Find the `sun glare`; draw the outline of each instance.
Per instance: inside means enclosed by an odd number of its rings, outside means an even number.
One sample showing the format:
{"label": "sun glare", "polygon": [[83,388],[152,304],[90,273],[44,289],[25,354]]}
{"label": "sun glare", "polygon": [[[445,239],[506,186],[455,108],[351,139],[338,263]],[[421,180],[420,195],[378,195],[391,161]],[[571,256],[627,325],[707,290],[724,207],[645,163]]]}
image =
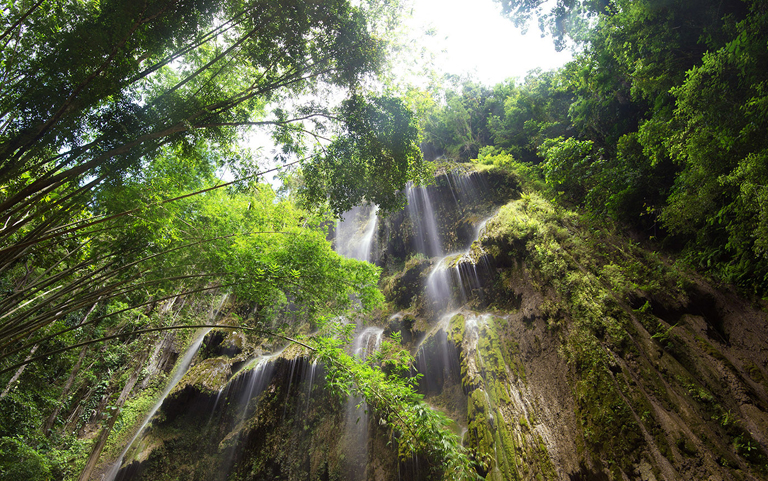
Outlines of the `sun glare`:
{"label": "sun glare", "polygon": [[512,77],[523,78],[532,69],[550,70],[562,66],[572,58],[570,51],[556,52],[551,37],[542,38],[538,25],[532,24],[525,36],[500,14],[500,6],[491,0],[413,0],[412,18],[408,21],[412,33],[432,31],[432,35],[422,35],[419,42],[435,55],[435,67],[440,73],[459,74],[471,74],[479,81],[491,85]]}

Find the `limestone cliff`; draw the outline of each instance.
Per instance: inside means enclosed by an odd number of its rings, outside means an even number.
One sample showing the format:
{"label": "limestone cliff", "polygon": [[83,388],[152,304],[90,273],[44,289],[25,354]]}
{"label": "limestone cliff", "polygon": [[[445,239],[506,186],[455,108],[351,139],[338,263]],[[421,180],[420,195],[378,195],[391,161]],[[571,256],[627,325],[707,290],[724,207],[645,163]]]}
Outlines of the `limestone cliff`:
{"label": "limestone cliff", "polygon": [[[605,480],[768,479],[768,317],[765,304],[747,302],[725,286],[715,286],[673,260],[598,222],[556,206],[535,193],[523,191],[515,174],[496,170],[480,172],[465,168],[440,173],[431,187],[408,189],[409,207],[384,219],[365,208],[351,212],[337,230],[338,249],[383,267],[382,286],[391,310],[357,322],[378,326],[377,337],[398,333],[417,359],[414,371],[424,375],[419,385],[429,404],[450,416],[477,464],[478,475],[492,480]],[[396,439],[356,399],[340,399],[325,388],[323,369],[298,349],[256,345],[244,335],[210,332],[191,369],[166,400],[147,433],[128,451],[119,479],[427,479],[437,474],[420,459],[397,460]],[[362,352],[375,347],[372,331],[357,330]]]}

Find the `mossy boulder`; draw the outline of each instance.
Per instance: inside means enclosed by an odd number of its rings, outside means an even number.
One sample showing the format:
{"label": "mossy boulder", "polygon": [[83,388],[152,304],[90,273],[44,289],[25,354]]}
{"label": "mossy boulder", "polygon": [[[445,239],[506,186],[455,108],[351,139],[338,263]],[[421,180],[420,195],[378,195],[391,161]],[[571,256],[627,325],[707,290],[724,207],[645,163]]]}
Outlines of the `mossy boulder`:
{"label": "mossy boulder", "polygon": [[189,387],[191,387],[202,393],[216,393],[224,387],[232,374],[232,359],[225,357],[217,357],[203,360],[192,367],[189,370],[181,380],[169,394],[173,395]]}
{"label": "mossy boulder", "polygon": [[391,301],[397,309],[404,309],[409,307],[413,301],[415,297],[423,291],[422,282],[422,277],[424,273],[431,265],[428,259],[421,258],[414,258],[408,262],[403,270],[393,275],[382,280],[382,289],[387,299]]}

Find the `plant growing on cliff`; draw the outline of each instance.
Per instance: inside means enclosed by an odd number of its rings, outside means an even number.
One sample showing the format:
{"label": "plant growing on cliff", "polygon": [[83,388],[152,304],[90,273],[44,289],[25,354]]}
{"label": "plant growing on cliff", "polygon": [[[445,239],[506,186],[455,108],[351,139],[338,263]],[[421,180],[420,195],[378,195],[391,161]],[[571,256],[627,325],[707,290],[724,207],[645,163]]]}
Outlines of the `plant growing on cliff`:
{"label": "plant growing on cliff", "polygon": [[417,454],[423,455],[430,463],[431,471],[447,480],[478,479],[473,463],[458,436],[449,429],[450,419],[442,413],[432,409],[423,402],[423,396],[416,392],[418,378],[409,375],[414,362],[413,355],[401,348],[396,335],[392,340],[383,339],[379,352],[367,361],[361,361],[347,354],[343,346],[348,342],[349,330],[338,326],[330,329],[339,335],[313,337],[309,344],[315,349],[315,357],[326,366],[326,377],[328,385],[338,393],[346,395],[355,394],[362,396],[380,419],[380,423],[390,427],[396,440],[400,458],[407,459]]}

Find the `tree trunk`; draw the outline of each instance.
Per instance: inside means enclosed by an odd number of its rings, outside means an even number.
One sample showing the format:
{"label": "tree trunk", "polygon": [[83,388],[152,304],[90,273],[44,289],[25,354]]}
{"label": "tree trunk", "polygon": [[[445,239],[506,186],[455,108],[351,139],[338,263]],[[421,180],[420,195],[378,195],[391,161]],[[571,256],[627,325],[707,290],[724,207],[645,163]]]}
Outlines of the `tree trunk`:
{"label": "tree trunk", "polygon": [[[88,347],[84,346],[80,354],[78,359],[62,389],[62,391],[57,401],[55,409],[47,419],[43,425],[43,435],[48,436],[52,427],[62,408],[64,401],[72,386],[81,366],[87,352]],[[102,297],[99,297],[82,319],[77,325],[81,325],[85,322],[95,309]]]}
{"label": "tree trunk", "polygon": [[[19,378],[22,374],[28,364],[23,364],[25,365],[20,366],[14,375],[9,382],[5,389],[0,395],[0,399],[4,398],[8,394],[12,388],[14,384]],[[39,346],[40,345],[35,344],[32,348],[30,352],[25,361],[29,361],[34,355]]]}
{"label": "tree trunk", "polygon": [[52,427],[56,420],[63,406],[64,401],[72,386],[87,352],[89,346],[84,346],[82,349],[77,362],[73,368],[67,380],[64,385],[61,393],[57,401],[55,409],[46,420],[43,426],[43,435],[48,436]]}
{"label": "tree trunk", "polygon": [[126,384],[116,402],[116,407],[113,411],[106,426],[101,431],[87,462],[86,466],[77,481],[85,481],[89,480],[98,461],[101,453],[105,445],[113,427],[117,420],[120,410],[130,394],[138,379],[141,371],[141,363],[139,363]]}

